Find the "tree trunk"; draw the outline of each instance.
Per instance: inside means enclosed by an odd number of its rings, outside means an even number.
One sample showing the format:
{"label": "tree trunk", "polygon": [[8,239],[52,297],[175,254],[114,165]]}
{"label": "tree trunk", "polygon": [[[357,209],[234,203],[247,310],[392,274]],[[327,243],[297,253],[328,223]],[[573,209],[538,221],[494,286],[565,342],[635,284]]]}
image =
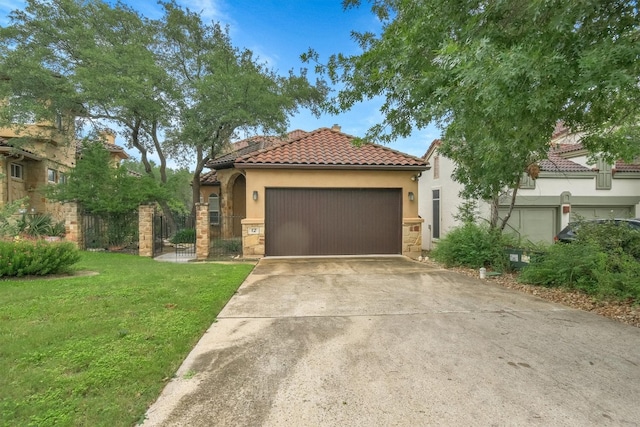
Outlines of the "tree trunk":
{"label": "tree trunk", "polygon": [[507,213],[503,219],[501,223],[500,230],[503,231],[507,224],[508,220],[509,220],[515,205],[516,199],[517,194],[520,182],[520,180],[518,180],[518,181],[512,190],[514,190],[513,191],[509,208]]}
{"label": "tree trunk", "polygon": [[[195,214],[195,204],[200,201],[200,180],[201,174],[206,164],[210,158],[210,156],[204,156],[202,148],[198,146],[196,150],[196,164],[193,175],[192,184],[192,200],[193,202],[191,211],[193,216]],[[202,202],[206,203],[208,201],[204,200]]]}
{"label": "tree trunk", "polygon": [[490,229],[494,230],[497,226],[498,221],[499,205],[499,195],[495,195],[491,202],[490,224]]}

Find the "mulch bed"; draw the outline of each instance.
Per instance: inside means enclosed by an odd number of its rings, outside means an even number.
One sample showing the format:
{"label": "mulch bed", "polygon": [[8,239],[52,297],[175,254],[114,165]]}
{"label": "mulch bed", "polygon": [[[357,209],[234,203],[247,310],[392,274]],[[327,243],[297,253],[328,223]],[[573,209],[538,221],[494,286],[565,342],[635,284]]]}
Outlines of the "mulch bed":
{"label": "mulch bed", "polygon": [[[599,314],[608,318],[636,327],[640,327],[640,305],[631,299],[622,301],[610,300],[601,300],[583,293],[579,291],[559,288],[549,288],[538,286],[525,284],[517,282],[517,275],[513,273],[504,273],[503,275],[489,277],[485,280],[490,283],[494,283],[507,288],[534,295],[545,300],[561,304],[570,307]],[[477,270],[457,267],[448,269],[472,277],[479,278],[479,274]]]}

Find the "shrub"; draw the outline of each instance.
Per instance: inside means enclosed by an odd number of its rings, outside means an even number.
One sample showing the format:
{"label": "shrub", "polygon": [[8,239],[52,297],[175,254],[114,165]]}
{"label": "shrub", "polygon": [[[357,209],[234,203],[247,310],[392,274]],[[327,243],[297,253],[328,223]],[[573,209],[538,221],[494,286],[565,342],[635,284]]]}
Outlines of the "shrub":
{"label": "shrub", "polygon": [[215,251],[230,254],[238,254],[242,252],[242,240],[238,238],[233,239],[218,239],[213,242],[212,247]]}
{"label": "shrub", "polygon": [[529,266],[524,268],[519,278],[522,282],[552,287],[563,287],[580,290],[600,298],[613,298],[624,299],[629,298],[640,299],[640,261],[640,233],[627,227],[618,226],[613,224],[585,224],[581,225],[577,239],[570,243],[559,243],[550,247],[543,255],[533,260]]}
{"label": "shrub", "polygon": [[196,239],[196,232],[194,228],[186,228],[176,232],[176,233],[170,240],[171,244],[188,243],[195,243]]}
{"label": "shrub", "polygon": [[448,266],[462,266],[473,268],[486,267],[490,266],[499,269],[504,269],[508,267],[508,258],[505,252],[504,248],[512,243],[512,238],[503,234],[498,230],[494,230],[471,223],[467,223],[448,232],[446,236],[440,240],[431,255],[435,260],[443,263]]}
{"label": "shrub", "polygon": [[27,275],[43,275],[60,273],[68,271],[70,267],[80,259],[80,252],[72,243],[66,242],[48,242],[41,240],[34,241],[24,240],[18,241],[0,241],[0,277],[19,277]]}
{"label": "shrub", "polygon": [[64,220],[56,224],[50,214],[37,214],[35,215],[23,215],[22,219],[18,222],[19,232],[32,237],[53,236],[63,236],[65,231]]}

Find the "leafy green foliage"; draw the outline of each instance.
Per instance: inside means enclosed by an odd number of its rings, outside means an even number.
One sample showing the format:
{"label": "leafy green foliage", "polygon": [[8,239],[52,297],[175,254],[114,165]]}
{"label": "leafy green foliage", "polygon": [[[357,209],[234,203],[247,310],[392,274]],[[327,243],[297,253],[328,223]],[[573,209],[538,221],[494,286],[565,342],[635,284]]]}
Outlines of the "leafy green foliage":
{"label": "leafy green foliage", "polygon": [[[50,119],[60,112],[72,114],[97,127],[120,128],[128,147],[138,150],[147,175],[155,174],[148,157],[154,152],[159,160],[159,178],[162,186],[167,185],[167,158],[196,163],[193,175],[193,201],[199,200],[198,190],[200,173],[208,160],[222,151],[237,131],[263,130],[267,132],[284,133],[290,115],[302,106],[314,109],[327,93],[322,82],[312,85],[304,73],[280,76],[256,60],[250,50],[234,48],[227,31],[218,23],[205,24],[198,13],[182,8],[172,1],[161,2],[165,14],[159,19],[148,19],[120,1],[114,4],[99,0],[27,0],[25,9],[10,13],[10,25],[0,29],[0,97],[15,99],[0,118],[9,123],[28,114]],[[159,202],[170,222],[173,216],[167,200]]]}
{"label": "leafy green foliage", "polygon": [[80,257],[78,249],[72,243],[66,242],[48,242],[40,240],[34,241],[25,240],[11,241],[0,241],[0,277],[19,277],[27,275],[40,275],[54,274],[68,271],[72,265],[79,261]]}
{"label": "leafy green foliage", "polygon": [[[375,125],[366,134],[367,139],[388,142],[436,122],[444,131],[440,152],[456,162],[455,179],[464,185],[464,196],[492,200],[506,188],[515,189],[521,175],[528,165],[546,156],[549,140],[558,121],[563,121],[572,129],[585,132],[584,142],[592,152],[604,151],[612,156],[631,159],[640,154],[640,145],[636,143],[640,130],[640,70],[638,34],[639,10],[634,0],[536,1],[525,0],[486,2],[478,0],[453,3],[448,0],[381,0],[371,2],[373,12],[381,22],[381,33],[354,33],[363,53],[354,55],[338,54],[330,57],[327,64],[318,66],[334,83],[344,85],[327,108],[334,113],[348,110],[363,99],[383,98],[383,122]],[[302,57],[308,61],[320,61],[316,52],[310,51]],[[360,6],[361,0],[344,0],[345,7]]]}
{"label": "leafy green foliage", "polygon": [[153,160],[149,160],[148,165],[151,169],[151,173],[147,174],[146,169],[146,165],[139,161],[134,159],[128,159],[121,162],[122,167],[129,171],[132,171],[142,176],[149,175],[156,181],[157,185],[163,187],[167,196],[167,202],[171,209],[177,216],[186,214],[191,211],[192,203],[192,193],[191,184],[193,177],[191,172],[185,168],[174,169],[170,168],[166,168],[166,184],[162,185],[160,168]]}
{"label": "leafy green foliage", "polygon": [[195,243],[196,239],[196,230],[193,228],[186,228],[176,232],[176,233],[172,238],[171,236],[170,242],[174,244],[185,243]]}
{"label": "leafy green foliage", "polygon": [[508,268],[508,258],[504,248],[512,243],[509,237],[494,229],[490,229],[470,222],[449,231],[437,244],[431,255],[435,260],[449,266],[463,266],[471,268],[492,267],[500,270]]}
{"label": "leafy green foliage", "polygon": [[31,215],[23,214],[21,219],[17,222],[17,231],[31,237],[56,236],[60,237],[65,235],[65,221],[55,222],[50,214],[41,214]]}
{"label": "leafy green foliage", "polygon": [[519,278],[522,282],[553,287],[564,287],[581,290],[589,294],[604,298],[629,298],[640,299],[640,250],[640,232],[627,227],[613,224],[593,224],[585,223],[580,226],[576,241],[569,243],[559,243],[550,247],[543,255],[533,260],[529,266],[524,268]]}
{"label": "leafy green foliage", "polygon": [[124,166],[114,167],[109,153],[101,142],[84,141],[82,156],[78,161],[76,167],[70,171],[66,182],[47,186],[47,195],[50,199],[60,201],[75,201],[81,204],[87,211],[97,214],[120,214],[135,211],[140,204],[152,201],[160,201],[168,199],[166,192],[151,176],[144,176],[140,177],[132,176]]}
{"label": "leafy green foliage", "polygon": [[242,238],[232,238],[230,239],[217,239],[212,242],[212,253],[217,254],[242,254]]}
{"label": "leafy green foliage", "polygon": [[236,263],[232,265],[159,263],[149,259],[119,254],[82,252],[78,270],[98,272],[98,275],[58,279],[20,281],[16,280],[0,281],[0,349],[0,391],[0,418],[12,425],[119,426],[132,426],[142,418],[147,408],[156,398],[190,351],[251,270],[252,265]]}
{"label": "leafy green foliage", "polygon": [[20,206],[24,203],[26,199],[21,199],[10,203],[6,203],[0,206],[0,237],[12,237],[18,234],[18,222],[14,216],[19,212]]}

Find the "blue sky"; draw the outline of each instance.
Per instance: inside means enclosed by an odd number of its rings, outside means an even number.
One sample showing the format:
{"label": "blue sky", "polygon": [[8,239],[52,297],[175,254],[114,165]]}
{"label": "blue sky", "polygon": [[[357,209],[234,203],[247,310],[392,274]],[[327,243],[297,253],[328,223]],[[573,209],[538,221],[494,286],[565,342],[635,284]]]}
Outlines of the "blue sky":
{"label": "blue sky", "polygon": [[[351,37],[351,31],[375,31],[380,28],[380,24],[370,10],[365,0],[359,9],[342,10],[342,0],[200,0],[190,1],[178,0],[177,3],[200,13],[205,21],[218,21],[228,26],[233,44],[240,48],[248,48],[264,62],[282,75],[292,69],[309,68],[309,76],[313,77],[312,66],[301,62],[300,55],[312,47],[320,54],[321,60],[325,60],[333,53],[359,54],[358,46]],[[330,127],[334,124],[340,124],[343,132],[361,137],[369,127],[383,120],[379,110],[382,100],[374,100],[357,105],[351,110],[337,116],[326,114],[317,119],[308,111],[302,110],[290,120],[290,130],[301,129],[309,131],[322,127]],[[397,140],[388,146],[394,149],[417,156],[422,156],[433,139],[440,137],[440,131],[431,125],[426,129],[414,132],[411,137]],[[127,0],[135,10],[150,18],[160,18],[161,11],[155,0]],[[20,0],[0,0],[0,25],[7,25],[7,16],[10,10],[23,8],[25,3]]]}

